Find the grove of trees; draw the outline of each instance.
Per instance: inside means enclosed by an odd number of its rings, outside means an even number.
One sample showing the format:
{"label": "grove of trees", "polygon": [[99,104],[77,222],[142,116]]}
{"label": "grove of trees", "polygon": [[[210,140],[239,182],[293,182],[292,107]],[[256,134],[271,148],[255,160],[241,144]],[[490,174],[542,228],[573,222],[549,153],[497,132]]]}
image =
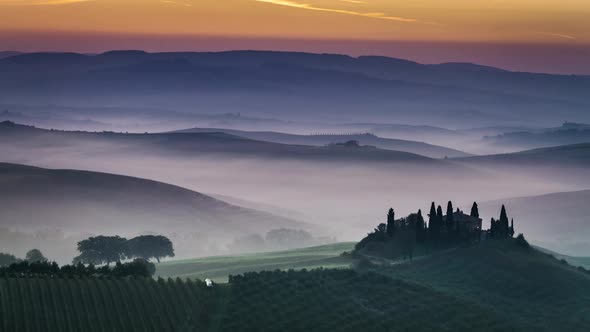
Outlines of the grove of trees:
{"label": "grove of trees", "polygon": [[468,219],[471,223],[480,218],[477,202],[473,203],[469,216],[465,216],[459,209],[454,210],[452,202],[448,201],[445,214],[443,216],[443,208],[433,202],[431,203],[427,224],[421,210],[401,219],[395,219],[395,212],[393,208],[389,209],[386,216],[386,222],[379,225],[356,245],[355,250],[359,251],[364,249],[385,252],[389,251],[389,254],[400,255],[406,258],[412,259],[416,245],[422,244],[432,248],[437,248],[453,246],[463,243],[478,242],[484,234],[489,238],[505,238],[514,236],[514,222],[509,223],[506,209],[503,205],[497,222],[493,217],[490,229],[485,231],[477,227],[468,227],[464,224]]}
{"label": "grove of trees", "polygon": [[39,249],[31,249],[33,250],[29,250],[26,254],[26,258],[25,259],[26,261],[31,263],[36,262],[47,262],[48,260],[42,253]]}
{"label": "grove of trees", "polygon": [[74,264],[80,263],[85,264],[99,265],[106,264],[107,266],[114,262],[120,262],[121,260],[139,258],[146,260],[155,259],[159,262],[161,258],[170,257],[174,257],[174,251],[172,242],[166,236],[142,235],[129,240],[118,236],[101,236],[91,237],[85,240],[78,242],[77,249],[81,254],[73,259]]}

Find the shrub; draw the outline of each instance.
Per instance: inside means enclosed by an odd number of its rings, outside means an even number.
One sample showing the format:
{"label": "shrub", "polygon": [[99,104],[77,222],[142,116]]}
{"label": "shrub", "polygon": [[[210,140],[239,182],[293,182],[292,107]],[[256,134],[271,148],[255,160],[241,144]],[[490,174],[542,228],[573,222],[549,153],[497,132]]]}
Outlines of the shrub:
{"label": "shrub", "polygon": [[530,246],[528,242],[525,238],[523,234],[521,233],[517,236],[516,241],[517,246],[524,248],[529,248]]}

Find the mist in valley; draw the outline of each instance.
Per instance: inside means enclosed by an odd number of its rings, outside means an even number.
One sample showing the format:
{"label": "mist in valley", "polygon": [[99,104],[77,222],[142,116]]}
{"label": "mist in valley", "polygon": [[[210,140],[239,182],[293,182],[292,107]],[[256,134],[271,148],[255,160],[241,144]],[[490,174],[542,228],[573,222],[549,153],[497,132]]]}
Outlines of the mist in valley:
{"label": "mist in valley", "polygon": [[[508,163],[467,158],[449,159],[416,158],[411,154],[403,154],[390,161],[386,151],[383,160],[373,158],[376,152],[332,151],[323,147],[299,149],[277,149],[280,145],[246,145],[240,140],[231,142],[236,145],[216,145],[209,135],[170,134],[178,138],[155,139],[149,135],[99,134],[26,131],[32,128],[19,128],[18,133],[4,134],[0,147],[5,162],[55,169],[87,170],[149,179],[212,195],[231,204],[268,212],[273,217],[258,218],[254,215],[229,214],[223,210],[207,219],[185,206],[193,203],[178,199],[166,187],[147,192],[141,187],[130,190],[125,182],[115,180],[107,186],[102,179],[94,184],[101,194],[92,193],[92,185],[75,183],[78,187],[74,195],[66,196],[66,189],[46,195],[30,181],[31,191],[24,190],[20,198],[2,199],[16,210],[39,211],[32,213],[11,213],[9,208],[3,212],[3,226],[32,238],[40,231],[52,230],[63,236],[45,242],[42,249],[62,262],[75,255],[75,242],[87,234],[117,234],[130,237],[138,234],[165,233],[174,242],[178,258],[205,256],[240,251],[234,243],[242,237],[257,234],[261,236],[272,230],[283,227],[310,232],[313,237],[343,241],[356,241],[384,220],[388,208],[392,206],[400,217],[421,210],[426,214],[431,201],[443,206],[450,200],[466,211],[473,201],[483,202],[518,197],[587,189],[590,185],[585,163]],[[553,249],[562,249],[550,228],[538,229],[538,220],[519,213],[515,217],[518,232],[531,234],[530,239]],[[567,247],[570,253],[587,254],[587,245],[581,234],[588,234],[587,226],[581,220],[554,220],[567,228],[571,222],[579,225],[576,233],[563,232],[562,241],[575,241],[580,245]],[[482,209],[484,223],[499,214],[499,206]],[[19,187],[5,187],[5,197],[19,193]],[[23,252],[25,242],[17,241],[13,252]],[[66,188],[67,181],[51,183]],[[291,211],[288,215],[281,215],[280,210]],[[39,188],[46,188],[38,179]],[[237,151],[246,146],[247,152]]]}
{"label": "mist in valley", "polygon": [[[8,238],[37,239],[52,238],[40,244],[51,257],[66,263],[75,253],[75,243],[87,234],[117,234],[130,237],[140,234],[167,234],[175,244],[178,258],[225,254],[240,238],[255,235],[262,237],[272,230],[284,228],[309,232],[313,238],[355,242],[384,220],[389,206],[401,217],[421,209],[425,215],[432,200],[443,207],[449,199],[465,211],[475,201],[484,203],[484,223],[499,213],[497,203],[515,198],[590,189],[588,145],[566,145],[586,142],[589,77],[511,72],[472,64],[425,65],[391,58],[268,52],[182,53],[151,53],[127,51],[91,55],[55,53],[22,54],[1,59],[0,121],[12,121],[0,124],[0,162],[47,168],[43,169],[18,169],[0,174],[5,204],[0,226],[17,235]],[[532,235],[530,240],[554,249],[582,255],[590,254],[584,235],[590,233],[587,220],[577,212],[584,204],[577,204],[558,221],[555,214],[532,213],[517,207],[514,214],[518,232]],[[30,240],[14,241],[1,241],[2,250],[23,253]],[[553,222],[564,226],[558,238],[552,228],[536,225]],[[50,171],[56,169],[109,173],[104,174]],[[558,129],[563,120],[581,122]],[[519,151],[559,145],[552,150]],[[534,201],[528,209],[535,212]],[[569,240],[577,245],[564,246]]]}

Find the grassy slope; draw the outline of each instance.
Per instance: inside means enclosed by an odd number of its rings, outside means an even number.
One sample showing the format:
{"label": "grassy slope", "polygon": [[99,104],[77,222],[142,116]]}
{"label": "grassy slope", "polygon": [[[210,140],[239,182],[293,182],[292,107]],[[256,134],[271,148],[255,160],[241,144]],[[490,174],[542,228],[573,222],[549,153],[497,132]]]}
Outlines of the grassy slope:
{"label": "grassy slope", "polygon": [[[0,322],[6,330],[39,331],[102,331],[190,330],[211,331],[515,331],[590,331],[590,317],[587,313],[590,303],[590,276],[558,261],[548,255],[532,249],[523,249],[511,241],[486,241],[475,247],[454,249],[407,263],[363,273],[348,269],[324,269],[309,271],[252,272],[232,278],[231,282],[208,289],[198,283],[185,284],[179,281],[112,280],[40,279],[0,279]],[[352,243],[281,252],[234,257],[222,263],[228,268],[239,260],[251,262],[251,268],[259,269],[267,258],[273,260],[280,256],[283,262],[301,263],[311,256],[332,257],[343,249],[351,248]],[[164,264],[178,265],[177,261]]]}
{"label": "grassy slope", "polygon": [[410,280],[431,288],[486,307],[489,313],[501,316],[519,326],[524,326],[527,330],[548,331],[569,330],[590,330],[590,317],[587,310],[590,306],[590,276],[577,271],[573,267],[563,264],[547,255],[536,250],[517,247],[512,241],[486,241],[474,248],[462,248],[385,270],[384,273],[395,278]]}
{"label": "grassy slope", "polygon": [[574,256],[564,255],[547,249],[535,246],[536,249],[549,254],[560,260],[562,259],[566,260],[569,264],[575,266],[580,266],[589,269],[590,267],[590,257],[586,257]]}
{"label": "grassy slope", "polygon": [[328,268],[335,268],[348,267],[351,262],[351,258],[340,257],[341,252],[353,250],[354,243],[339,243],[329,245],[307,248],[276,252],[249,254],[233,256],[222,256],[164,262],[157,265],[156,275],[166,277],[199,278],[199,279],[210,278],[217,282],[226,282],[229,275],[235,275],[250,272],[279,269],[283,270],[292,269],[307,269],[323,267]]}
{"label": "grassy slope", "polygon": [[[83,229],[87,231],[99,231],[105,228],[127,229],[141,231],[173,226],[212,231],[225,232],[229,224],[254,231],[279,225],[286,227],[303,226],[303,224],[293,220],[263,212],[232,205],[203,194],[180,187],[146,179],[89,171],[47,169],[23,165],[0,163],[0,199],[12,209],[0,210],[0,218],[2,226],[15,226],[7,222],[19,219],[19,226],[26,226],[22,223],[27,221],[30,226],[42,226],[52,228]],[[32,215],[29,210],[32,202],[36,205],[37,213]],[[80,220],[80,210],[84,210],[85,218]],[[120,220],[126,220],[126,225],[121,225]],[[100,213],[92,213],[100,208]],[[164,227],[163,220],[168,224]]]}

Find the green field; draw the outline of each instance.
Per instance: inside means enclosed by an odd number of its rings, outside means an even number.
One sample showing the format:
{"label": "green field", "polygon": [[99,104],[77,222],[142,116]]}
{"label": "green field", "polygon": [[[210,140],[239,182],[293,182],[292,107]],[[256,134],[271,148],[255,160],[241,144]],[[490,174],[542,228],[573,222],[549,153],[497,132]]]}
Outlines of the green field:
{"label": "green field", "polygon": [[157,264],[156,276],[164,277],[202,279],[209,278],[217,282],[227,282],[228,276],[249,272],[296,269],[328,268],[348,268],[352,261],[350,257],[340,257],[343,252],[350,251],[355,247],[353,242],[339,243],[321,246],[283,251],[232,256],[219,256],[195,259],[170,261]]}
{"label": "green field", "polygon": [[[534,249],[517,245],[517,240],[487,240],[475,246],[445,250],[413,261],[384,266],[367,264],[361,269],[277,270],[276,260],[282,261],[285,269],[296,266],[309,267],[327,260],[337,266],[349,266],[337,253],[350,248],[351,244],[342,244],[274,253],[184,261],[201,267],[208,266],[210,275],[217,271],[222,275],[232,274],[229,282],[208,288],[199,281],[129,278],[102,278],[70,279],[8,276],[0,279],[0,331],[210,331],[302,332],[313,331],[416,331],[531,331],[538,332],[569,331],[590,331],[590,275]],[[269,265],[273,271],[251,272],[236,276],[229,266],[241,262],[239,268],[253,270]],[[179,268],[178,262],[168,262],[161,265]],[[191,273],[199,273],[193,265]]]}

